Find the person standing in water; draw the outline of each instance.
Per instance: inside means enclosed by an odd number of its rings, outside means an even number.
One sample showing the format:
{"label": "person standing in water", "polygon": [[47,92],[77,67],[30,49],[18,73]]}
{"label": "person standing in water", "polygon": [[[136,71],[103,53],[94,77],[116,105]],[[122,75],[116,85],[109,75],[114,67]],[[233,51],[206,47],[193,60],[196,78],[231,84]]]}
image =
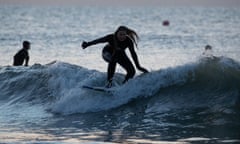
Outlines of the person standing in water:
{"label": "person standing in water", "polygon": [[13,65],[15,66],[19,66],[23,65],[25,59],[25,66],[28,66],[29,58],[28,50],[30,49],[30,42],[28,41],[24,41],[23,44],[23,48],[17,52],[14,56],[14,60]]}
{"label": "person standing in water", "polygon": [[108,83],[105,87],[111,87],[112,85],[112,79],[114,75],[117,63],[121,65],[127,72],[127,73],[123,82],[124,83],[130,79],[131,78],[133,78],[136,72],[134,67],[132,63],[125,52],[126,48],[128,48],[131,54],[133,60],[137,69],[145,73],[149,72],[139,64],[138,56],[137,55],[135,51],[134,46],[135,44],[137,47],[137,41],[139,38],[138,34],[133,30],[125,26],[120,26],[113,34],[109,34],[105,36],[92,41],[88,42],[83,41],[82,46],[83,50],[84,49],[92,45],[94,45],[100,43],[108,43],[103,49],[102,54],[103,58],[107,63],[108,61],[108,69],[107,71],[108,75],[107,77]]}

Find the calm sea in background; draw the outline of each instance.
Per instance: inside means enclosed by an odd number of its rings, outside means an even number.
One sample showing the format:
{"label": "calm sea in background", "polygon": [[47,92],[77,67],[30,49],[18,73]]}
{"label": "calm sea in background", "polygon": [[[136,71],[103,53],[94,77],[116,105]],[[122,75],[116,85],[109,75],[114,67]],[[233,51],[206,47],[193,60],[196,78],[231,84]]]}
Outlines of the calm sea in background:
{"label": "calm sea in background", "polygon": [[[153,143],[240,143],[240,23],[240,10],[236,8],[188,8],[184,7],[174,8],[146,7],[94,7],[20,6],[0,6],[0,139],[0,143],[67,143]],[[121,25],[125,25],[137,31],[140,37],[137,52],[140,64],[151,72],[142,76],[138,70],[136,77],[124,85],[116,87],[113,93],[97,92],[83,89],[82,85],[104,86],[106,82],[106,73],[107,65],[101,57],[101,52],[104,44],[95,45],[83,50],[81,46],[82,41],[89,41],[114,32]],[[31,44],[29,67],[12,67],[13,56],[21,47],[23,40],[29,40]],[[120,83],[124,78],[125,71],[118,65],[114,79],[115,83]],[[203,48],[208,44],[213,47],[212,51],[206,53]],[[169,26],[161,25],[164,20],[171,22]]]}

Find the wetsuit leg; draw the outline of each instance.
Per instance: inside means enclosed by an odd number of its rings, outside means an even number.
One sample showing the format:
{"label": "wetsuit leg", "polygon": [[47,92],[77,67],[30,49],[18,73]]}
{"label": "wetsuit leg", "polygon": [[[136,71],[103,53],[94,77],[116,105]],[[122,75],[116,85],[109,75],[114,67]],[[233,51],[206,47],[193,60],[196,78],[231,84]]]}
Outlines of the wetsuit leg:
{"label": "wetsuit leg", "polygon": [[110,81],[111,81],[113,76],[115,72],[117,62],[116,61],[116,56],[111,55],[113,54],[113,47],[112,49],[111,45],[107,44],[108,45],[105,45],[102,51],[102,56],[104,60],[108,63],[108,68],[107,73],[108,71],[107,80]]}
{"label": "wetsuit leg", "polygon": [[102,56],[105,61],[109,63],[111,62],[112,58],[113,50],[112,45],[111,47],[108,43],[106,46],[105,45],[102,51]]}
{"label": "wetsuit leg", "polygon": [[116,66],[117,63],[121,65],[127,72],[126,77],[125,75],[125,80],[122,82],[124,83],[134,76],[136,72],[134,67],[130,60],[126,54],[125,52],[120,52],[116,53],[113,57],[113,58],[111,62],[109,62],[108,69],[108,81],[111,80],[115,72]]}
{"label": "wetsuit leg", "polygon": [[116,66],[117,63],[114,61],[110,62],[109,61],[108,68],[108,78],[107,76],[108,81],[111,81],[115,72]]}
{"label": "wetsuit leg", "polygon": [[117,61],[127,72],[126,77],[125,75],[125,80],[123,82],[124,84],[127,80],[128,82],[128,79],[133,78],[133,76],[134,76],[136,72],[134,67],[132,63],[128,57],[125,52],[121,52],[119,56],[118,57]]}

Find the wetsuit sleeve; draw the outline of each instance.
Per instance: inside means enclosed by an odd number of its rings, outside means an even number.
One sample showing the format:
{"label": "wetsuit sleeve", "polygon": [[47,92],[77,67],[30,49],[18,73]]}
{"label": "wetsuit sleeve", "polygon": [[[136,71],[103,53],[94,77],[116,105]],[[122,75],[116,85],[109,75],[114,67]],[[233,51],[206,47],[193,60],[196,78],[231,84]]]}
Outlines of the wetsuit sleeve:
{"label": "wetsuit sleeve", "polygon": [[28,66],[28,62],[30,58],[29,58],[28,54],[27,57],[25,59],[25,66]]}
{"label": "wetsuit sleeve", "polygon": [[105,36],[92,41],[88,42],[88,46],[95,45],[95,44],[109,42],[111,39],[112,35],[107,35]]}
{"label": "wetsuit sleeve", "polygon": [[28,63],[30,58],[28,52],[26,52],[25,61],[25,66],[28,66]]}
{"label": "wetsuit sleeve", "polygon": [[134,49],[134,45],[131,43],[129,47],[130,52],[135,64],[137,68],[140,67],[140,66],[137,55]]}
{"label": "wetsuit sleeve", "polygon": [[139,62],[138,57],[134,49],[134,46],[132,42],[129,46],[129,49],[134,62],[137,68],[138,69],[143,72],[145,73],[149,71],[144,68],[140,66]]}

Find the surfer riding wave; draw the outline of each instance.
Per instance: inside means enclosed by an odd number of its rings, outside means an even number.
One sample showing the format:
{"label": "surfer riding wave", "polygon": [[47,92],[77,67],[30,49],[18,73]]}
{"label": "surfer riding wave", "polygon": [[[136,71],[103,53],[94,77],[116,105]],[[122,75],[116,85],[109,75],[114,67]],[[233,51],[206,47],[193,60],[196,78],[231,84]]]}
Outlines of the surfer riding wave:
{"label": "surfer riding wave", "polygon": [[107,63],[108,61],[108,71],[107,69],[108,74],[107,78],[108,82],[106,86],[107,87],[111,87],[112,85],[112,79],[114,75],[116,67],[116,63],[122,66],[127,72],[127,73],[123,82],[123,83],[127,82],[130,78],[133,78],[136,72],[134,66],[125,52],[126,48],[128,48],[131,54],[133,60],[137,69],[145,73],[149,71],[141,66],[140,66],[139,62],[138,57],[135,51],[134,46],[135,44],[137,47],[137,41],[139,38],[138,34],[133,30],[125,26],[120,26],[113,34],[109,34],[105,36],[89,42],[83,41],[82,46],[83,50],[84,49],[92,45],[94,45],[100,43],[108,43],[103,49],[102,54],[103,58]]}

